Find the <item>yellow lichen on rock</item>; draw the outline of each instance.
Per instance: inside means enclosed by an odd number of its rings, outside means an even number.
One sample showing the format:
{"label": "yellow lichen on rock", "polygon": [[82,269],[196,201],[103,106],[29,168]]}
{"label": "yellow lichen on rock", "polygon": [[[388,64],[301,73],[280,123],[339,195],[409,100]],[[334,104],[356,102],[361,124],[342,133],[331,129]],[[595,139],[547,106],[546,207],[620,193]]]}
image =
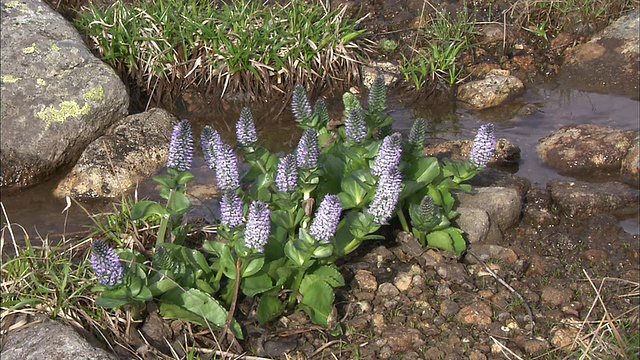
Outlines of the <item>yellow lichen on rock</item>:
{"label": "yellow lichen on rock", "polygon": [[59,108],[52,106],[47,107],[41,111],[37,113],[37,116],[46,122],[45,129],[48,129],[52,122],[64,122],[68,118],[74,116],[84,115],[88,114],[90,105],[86,104],[81,108],[76,102],[70,101],[64,101],[60,103]]}
{"label": "yellow lichen on rock", "polygon": [[32,45],[28,47],[24,48],[23,53],[26,54],[30,54],[35,52],[36,48],[36,44],[34,43],[32,43]]}
{"label": "yellow lichen on rock", "polygon": [[98,87],[92,88],[87,92],[82,95],[85,100],[99,101],[104,99],[104,90],[103,88],[100,84]]}
{"label": "yellow lichen on rock", "polygon": [[3,83],[15,83],[20,80],[22,80],[22,78],[16,77],[12,75],[8,74],[10,75],[2,75],[1,78],[0,78]]}
{"label": "yellow lichen on rock", "polygon": [[36,84],[39,86],[45,86],[47,84],[46,80],[42,79],[43,78],[39,78],[37,79],[36,80]]}

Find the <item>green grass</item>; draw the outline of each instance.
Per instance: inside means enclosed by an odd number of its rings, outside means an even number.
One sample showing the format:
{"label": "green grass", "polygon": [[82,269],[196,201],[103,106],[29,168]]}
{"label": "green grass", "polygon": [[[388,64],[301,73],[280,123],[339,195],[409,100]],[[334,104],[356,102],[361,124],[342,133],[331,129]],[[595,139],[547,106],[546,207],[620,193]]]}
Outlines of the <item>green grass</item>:
{"label": "green grass", "polygon": [[461,68],[459,60],[459,56],[473,45],[475,20],[469,12],[464,8],[454,15],[447,12],[441,8],[434,8],[435,13],[432,19],[426,23],[422,29],[422,39],[416,39],[416,43],[420,40],[425,44],[420,48],[412,47],[413,52],[408,57],[403,54],[400,69],[406,80],[418,90],[430,82],[436,82],[451,86],[461,81]]}
{"label": "green grass", "polygon": [[330,10],[324,1],[306,2],[295,0],[283,4],[265,5],[261,1],[237,0],[228,3],[191,0],[159,0],[155,1],[135,1],[131,5],[118,0],[105,9],[93,5],[79,16],[76,26],[87,35],[98,54],[119,72],[126,75],[158,100],[165,94],[174,94],[188,87],[195,86],[216,94],[239,93],[247,99],[265,98],[292,89],[295,84],[303,84],[312,87],[322,85],[333,86],[353,83],[359,77],[358,62],[363,52],[369,51],[369,46],[363,39],[364,30],[357,29],[357,22],[345,15],[345,7]]}

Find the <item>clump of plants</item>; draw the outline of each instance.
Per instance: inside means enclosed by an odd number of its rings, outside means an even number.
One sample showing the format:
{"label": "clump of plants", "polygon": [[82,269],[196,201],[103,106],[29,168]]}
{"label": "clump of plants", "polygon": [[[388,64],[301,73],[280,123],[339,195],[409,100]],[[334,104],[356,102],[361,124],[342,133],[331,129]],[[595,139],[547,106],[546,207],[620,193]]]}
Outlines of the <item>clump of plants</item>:
{"label": "clump of plants", "polygon": [[[403,60],[400,65],[400,69],[406,80],[418,90],[430,82],[436,82],[450,87],[460,81],[462,68],[459,62],[459,55],[471,48],[473,43],[475,20],[465,6],[454,15],[441,8],[434,8],[435,12],[433,17],[427,21],[422,29],[422,39],[416,39],[412,52],[408,57],[402,54]],[[424,44],[418,48],[414,47],[419,42]]]}
{"label": "clump of plants", "polygon": [[85,33],[103,60],[134,81],[159,101],[164,94],[174,94],[190,86],[195,86],[223,95],[227,92],[244,94],[247,99],[282,93],[300,82],[312,87],[322,83],[331,87],[348,84],[359,77],[357,63],[361,53],[369,49],[362,36],[365,31],[357,28],[357,22],[345,16],[345,7],[330,9],[325,1],[291,1],[285,4],[266,4],[261,1],[241,0],[233,2],[181,0],[159,0],[155,1],[116,1],[106,8],[93,5],[79,16],[76,26]]}
{"label": "clump of plants", "polygon": [[[231,332],[238,338],[243,338],[242,330],[235,318],[239,297],[259,297],[256,313],[258,323],[263,324],[291,311],[302,310],[318,325],[338,330],[340,326],[333,321],[334,289],[346,284],[335,262],[356,250],[365,240],[384,239],[379,230],[392,223],[413,234],[426,246],[442,249],[459,255],[467,248],[461,231],[450,223],[456,215],[451,190],[471,190],[466,182],[487,164],[495,146],[493,125],[483,125],[476,136],[469,160],[456,162],[424,156],[422,152],[426,134],[426,120],[417,119],[406,138],[392,130],[392,118],[386,114],[386,91],[382,77],[373,82],[366,106],[362,105],[356,96],[348,92],[342,96],[345,108],[342,119],[331,119],[322,99],[311,106],[303,87],[295,86],[292,103],[295,118],[303,133],[295,150],[281,156],[259,146],[251,110],[244,108],[236,125],[237,149],[223,142],[215,128],[205,127],[200,137],[206,163],[214,172],[221,194],[217,234],[197,249],[185,247],[186,227],[184,216],[192,206],[186,194],[187,186],[194,176],[189,171],[193,155],[193,133],[187,120],[180,121],[173,131],[166,175],[153,178],[161,187],[163,202],[139,201],[131,209],[131,219],[160,218],[157,240],[150,259],[131,249],[112,249],[98,239],[93,242],[91,260],[100,285],[94,288],[102,294],[95,303],[107,307],[142,304],[153,299],[163,316],[182,319]],[[248,166],[246,171],[238,170],[239,153]]]}

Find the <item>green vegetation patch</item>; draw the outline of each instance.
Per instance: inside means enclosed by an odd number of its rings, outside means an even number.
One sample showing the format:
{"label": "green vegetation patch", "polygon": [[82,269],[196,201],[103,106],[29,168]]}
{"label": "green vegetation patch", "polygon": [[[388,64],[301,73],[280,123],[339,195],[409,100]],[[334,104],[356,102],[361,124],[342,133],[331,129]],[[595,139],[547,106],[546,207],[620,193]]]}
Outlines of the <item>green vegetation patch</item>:
{"label": "green vegetation patch", "polygon": [[163,92],[174,94],[190,86],[199,86],[215,94],[241,93],[251,98],[260,98],[282,92],[298,83],[314,86],[321,84],[331,86],[349,84],[358,77],[358,58],[369,48],[363,37],[364,30],[357,29],[357,22],[345,16],[345,8],[331,9],[323,2],[290,1],[285,4],[264,5],[261,1],[239,0],[230,3],[176,0],[160,0],[151,2],[137,1],[130,5],[118,0],[106,9],[93,6],[79,17],[75,25],[86,33],[101,57],[121,73],[127,75],[158,100]]}

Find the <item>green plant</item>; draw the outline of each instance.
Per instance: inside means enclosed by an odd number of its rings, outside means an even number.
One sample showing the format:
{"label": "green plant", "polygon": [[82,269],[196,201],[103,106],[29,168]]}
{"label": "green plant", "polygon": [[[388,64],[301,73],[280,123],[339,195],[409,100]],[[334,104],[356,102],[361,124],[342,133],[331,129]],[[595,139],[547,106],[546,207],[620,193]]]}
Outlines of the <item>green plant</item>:
{"label": "green plant", "polygon": [[[161,315],[232,330],[235,337],[242,337],[241,329],[233,317],[240,296],[260,297],[256,311],[258,322],[265,323],[296,309],[305,311],[314,323],[331,328],[335,326],[331,319],[335,289],[346,283],[334,262],[353,252],[366,240],[385,238],[378,231],[397,218],[403,230],[414,234],[424,245],[447,250],[459,255],[466,247],[461,231],[449,223],[456,215],[451,189],[469,190],[471,186],[463,184],[485,166],[495,146],[492,125],[481,126],[468,161],[455,162],[423,156],[422,151],[427,126],[423,119],[416,120],[406,142],[399,133],[391,133],[392,118],[386,114],[386,92],[383,79],[379,77],[373,82],[366,109],[351,92],[343,95],[345,120],[332,127],[325,104],[321,100],[312,108],[301,85],[294,89],[292,107],[297,123],[304,130],[296,151],[281,157],[258,145],[254,121],[249,109],[243,109],[236,125],[238,150],[248,166],[240,173],[236,151],[222,141],[217,131],[207,125],[200,136],[206,163],[215,171],[217,183],[222,193],[216,239],[206,240],[200,250],[183,247],[183,236],[165,237],[167,233],[183,233],[183,215],[192,207],[184,193],[192,176],[189,171],[192,154],[192,135],[186,119],[177,124],[172,135],[168,165],[168,175],[154,178],[161,186],[161,196],[167,200],[165,205],[146,200],[137,202],[131,210],[131,218],[162,217],[150,268],[144,255],[131,249],[118,249],[119,259],[96,240],[93,247],[92,263],[102,284],[93,289],[102,292],[99,304],[110,307],[140,303],[153,298],[158,300]],[[408,212],[411,222],[404,217]]]}
{"label": "green plant", "polygon": [[86,34],[100,56],[120,73],[127,76],[159,101],[164,94],[174,94],[190,86],[196,86],[212,91],[239,93],[255,98],[278,94],[298,83],[313,85],[343,85],[345,77],[349,83],[358,72],[357,65],[361,52],[369,51],[370,45],[362,40],[364,30],[356,29],[356,22],[345,15],[346,7],[331,10],[325,1],[291,1],[284,4],[267,4],[260,1],[242,0],[228,2],[216,1],[161,0],[157,1],[116,1],[106,8],[94,4],[78,18],[74,25]]}
{"label": "green plant", "polygon": [[450,86],[454,85],[460,80],[461,68],[458,63],[458,56],[472,46],[475,22],[465,7],[461,10],[454,17],[442,9],[434,9],[436,13],[435,17],[426,23],[423,31],[425,47],[421,49],[413,49],[413,53],[408,57],[402,54],[403,60],[400,66],[400,70],[404,75],[406,81],[411,81],[417,89],[425,85],[427,81],[439,80]]}
{"label": "green plant", "polygon": [[398,44],[395,40],[385,38],[385,39],[380,40],[378,47],[384,52],[389,53],[387,52],[392,52],[397,49],[398,45]]}

